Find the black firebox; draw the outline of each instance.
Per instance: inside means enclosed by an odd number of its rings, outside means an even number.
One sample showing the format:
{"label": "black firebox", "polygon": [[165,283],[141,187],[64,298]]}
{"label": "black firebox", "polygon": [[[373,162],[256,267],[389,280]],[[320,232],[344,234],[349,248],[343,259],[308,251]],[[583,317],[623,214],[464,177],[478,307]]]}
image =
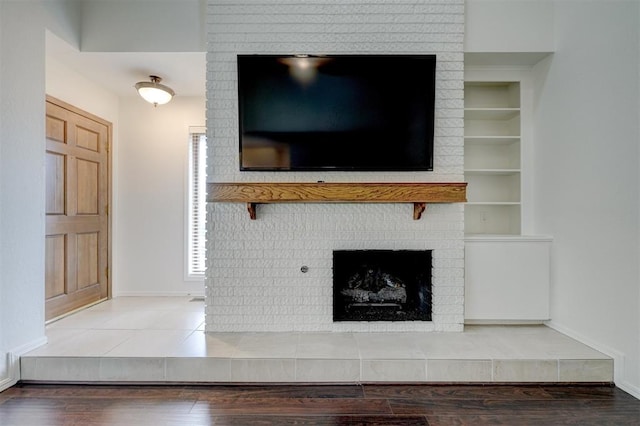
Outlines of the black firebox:
{"label": "black firebox", "polygon": [[432,311],[432,286],[431,282],[432,268],[432,250],[341,250],[333,252],[333,321],[431,321]]}

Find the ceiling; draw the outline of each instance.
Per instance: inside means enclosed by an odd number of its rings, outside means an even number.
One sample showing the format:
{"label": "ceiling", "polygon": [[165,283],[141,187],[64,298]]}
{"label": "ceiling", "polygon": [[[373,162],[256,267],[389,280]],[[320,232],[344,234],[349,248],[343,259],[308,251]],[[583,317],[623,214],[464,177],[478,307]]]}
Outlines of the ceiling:
{"label": "ceiling", "polygon": [[47,56],[61,63],[90,80],[119,96],[136,96],[134,85],[140,81],[149,81],[149,75],[157,75],[163,79],[162,83],[170,87],[176,92],[176,96],[197,96],[204,97],[206,89],[206,52],[200,52],[80,52],[54,35],[47,34]]}

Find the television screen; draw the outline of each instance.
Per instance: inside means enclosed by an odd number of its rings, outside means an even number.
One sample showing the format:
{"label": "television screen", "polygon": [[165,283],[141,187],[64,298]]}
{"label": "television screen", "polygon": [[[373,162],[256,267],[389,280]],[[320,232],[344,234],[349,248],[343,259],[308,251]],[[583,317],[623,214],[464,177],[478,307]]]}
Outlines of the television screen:
{"label": "television screen", "polygon": [[435,96],[435,55],[335,55],[321,56],[291,55],[238,55],[238,76],[240,143],[240,170],[247,171],[285,170],[298,171],[325,170],[380,171],[416,171],[433,169],[434,102]]}

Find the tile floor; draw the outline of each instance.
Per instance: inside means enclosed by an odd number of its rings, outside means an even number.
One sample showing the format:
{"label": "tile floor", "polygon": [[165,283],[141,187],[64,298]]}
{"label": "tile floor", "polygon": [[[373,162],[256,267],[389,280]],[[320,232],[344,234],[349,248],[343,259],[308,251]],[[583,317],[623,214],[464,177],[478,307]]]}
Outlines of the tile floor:
{"label": "tile floor", "polygon": [[455,382],[613,382],[613,360],[601,353],[545,326],[468,326],[460,333],[204,333],[204,305],[190,297],[121,297],[104,302],[50,324],[45,328],[49,343],[21,357],[21,376],[23,381],[64,382],[206,383],[247,382],[276,383]]}

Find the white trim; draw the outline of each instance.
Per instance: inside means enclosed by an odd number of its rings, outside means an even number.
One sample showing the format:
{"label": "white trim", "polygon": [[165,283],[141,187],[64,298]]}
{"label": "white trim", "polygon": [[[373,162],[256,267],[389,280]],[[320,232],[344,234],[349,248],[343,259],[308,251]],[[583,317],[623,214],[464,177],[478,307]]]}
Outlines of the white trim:
{"label": "white trim", "polygon": [[0,392],[1,392],[13,386],[17,383],[17,380],[16,380],[12,378],[6,378],[1,381],[0,382]]}
{"label": "white trim", "polygon": [[12,375],[14,362],[13,361],[13,357],[11,353],[6,353],[6,364],[8,377],[6,377],[0,381],[0,392],[4,391],[17,383],[18,379],[16,376],[15,378],[13,373]]}
{"label": "white trim", "polygon": [[21,356],[46,344],[48,340],[46,336],[45,336],[19,346],[8,352],[7,351],[6,358],[8,377],[4,378],[0,381],[0,392],[9,388],[17,383],[20,379],[20,358]]}
{"label": "white trim", "polygon": [[579,333],[572,329],[563,326],[552,321],[544,323],[549,327],[578,341],[614,359],[614,382],[617,387],[628,393],[638,399],[640,399],[640,387],[627,381],[624,376],[626,371],[625,365],[626,355],[614,349],[596,342]]}
{"label": "white trim", "polygon": [[199,133],[206,134],[206,126],[189,126],[189,134],[194,133]]}
{"label": "white trim", "polygon": [[[200,282],[204,283],[206,276],[206,274],[193,274],[189,275],[189,273],[185,274],[184,281],[191,282]],[[186,266],[186,261],[188,261],[187,259],[185,262],[185,268]]]}

